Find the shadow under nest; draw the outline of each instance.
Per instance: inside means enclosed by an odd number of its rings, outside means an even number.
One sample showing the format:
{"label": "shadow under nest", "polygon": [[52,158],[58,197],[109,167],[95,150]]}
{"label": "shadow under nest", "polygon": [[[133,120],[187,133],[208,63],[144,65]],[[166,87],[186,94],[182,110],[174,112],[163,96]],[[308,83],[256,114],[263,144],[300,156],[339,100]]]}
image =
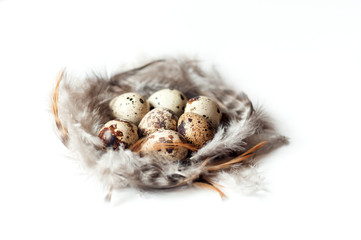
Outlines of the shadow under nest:
{"label": "shadow under nest", "polygon": [[[96,76],[89,77],[82,79],[74,79],[67,72],[63,72],[59,75],[53,98],[52,107],[60,139],[67,147],[73,157],[81,161],[88,169],[90,173],[96,175],[109,191],[107,196],[109,200],[113,190],[129,187],[145,190],[153,190],[170,189],[189,185],[216,190],[221,196],[225,196],[214,179],[221,173],[226,171],[237,176],[235,169],[246,168],[255,164],[257,156],[267,153],[280,146],[288,143],[288,139],[277,133],[272,123],[260,108],[255,108],[245,93],[234,91],[232,87],[226,85],[215,70],[206,72],[201,69],[199,62],[191,59],[163,59],[147,63],[137,68],[126,70],[109,78]],[[115,97],[126,92],[135,92],[147,98],[154,92],[165,88],[178,89],[189,99],[201,95],[213,98],[221,108],[223,115],[222,119],[213,139],[209,141],[200,149],[193,149],[185,160],[170,162],[163,159],[155,158],[150,155],[144,156],[139,155],[136,148],[115,150],[111,149],[103,150],[101,141],[97,136],[103,124],[114,118],[109,107],[109,102]]]}

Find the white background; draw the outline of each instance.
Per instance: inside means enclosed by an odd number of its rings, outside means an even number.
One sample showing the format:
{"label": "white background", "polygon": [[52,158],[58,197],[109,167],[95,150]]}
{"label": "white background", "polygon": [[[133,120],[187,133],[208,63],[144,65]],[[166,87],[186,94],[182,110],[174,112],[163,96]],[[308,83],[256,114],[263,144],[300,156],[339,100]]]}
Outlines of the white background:
{"label": "white background", "polygon": [[[361,54],[361,2],[356,0],[243,1],[10,1],[0,1],[0,102],[1,106],[0,219],[0,239],[216,239],[361,239],[361,206],[360,106]],[[261,196],[247,196],[233,192],[227,200],[222,201],[216,193],[203,190],[189,190],[167,193],[139,193],[129,190],[115,194],[114,199],[110,204],[103,201],[105,193],[99,184],[79,167],[77,162],[66,157],[67,151],[54,134],[51,115],[49,111],[50,95],[58,72],[65,66],[79,74],[92,70],[110,72],[122,65],[145,58],[187,55],[214,64],[229,84],[246,92],[254,103],[262,105],[274,119],[280,131],[291,139],[291,144],[281,148],[266,157],[260,167],[269,192]]]}

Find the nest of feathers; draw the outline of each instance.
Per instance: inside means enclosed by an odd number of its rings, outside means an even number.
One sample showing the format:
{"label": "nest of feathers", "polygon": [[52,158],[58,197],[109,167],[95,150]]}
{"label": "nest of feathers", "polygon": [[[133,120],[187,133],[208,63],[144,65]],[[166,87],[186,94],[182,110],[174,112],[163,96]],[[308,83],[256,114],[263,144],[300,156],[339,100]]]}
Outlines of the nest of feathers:
{"label": "nest of feathers", "polygon": [[[219,184],[219,177],[225,175],[230,178],[237,178],[240,174],[245,180],[245,173],[240,171],[252,168],[257,162],[260,155],[267,153],[288,142],[287,138],[277,133],[272,123],[260,108],[254,106],[245,93],[235,91],[224,83],[219,74],[214,70],[207,72],[202,70],[198,61],[190,59],[162,59],[153,61],[132,69],[125,70],[110,77],[100,77],[95,75],[81,79],[74,79],[65,70],[59,74],[53,95],[52,108],[59,137],[68,149],[73,157],[81,161],[92,174],[96,175],[109,191],[106,198],[110,200],[112,191],[129,187],[144,190],[157,190],[172,189],[187,186],[193,186],[215,190],[223,197],[225,196]],[[142,138],[131,147],[126,149],[122,148],[115,150],[111,148],[104,149],[102,142],[97,135],[103,124],[114,118],[108,104],[114,97],[127,92],[136,92],[147,98],[154,92],[165,88],[179,89],[188,99],[201,95],[213,98],[222,109],[223,114],[220,124],[217,128],[213,139],[209,141],[201,148],[185,143],[181,147],[187,147],[190,152],[185,160],[179,161],[168,161],[150,154],[145,156],[139,153],[140,146],[147,140]],[[177,144],[162,143],[153,148],[173,147],[178,148]],[[255,174],[251,170],[250,175]]]}

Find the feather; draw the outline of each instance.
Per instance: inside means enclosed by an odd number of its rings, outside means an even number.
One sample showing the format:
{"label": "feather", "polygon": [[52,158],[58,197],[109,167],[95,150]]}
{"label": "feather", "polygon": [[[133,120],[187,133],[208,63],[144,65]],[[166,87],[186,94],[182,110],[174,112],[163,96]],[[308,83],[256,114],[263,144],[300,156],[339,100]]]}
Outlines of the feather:
{"label": "feather", "polygon": [[[128,187],[132,187],[140,189],[168,189],[191,184],[214,189],[222,195],[216,184],[212,180],[227,173],[229,177],[237,175],[233,167],[241,168],[243,159],[253,159],[258,154],[264,154],[288,142],[287,138],[277,133],[271,122],[260,108],[255,108],[244,92],[236,92],[226,85],[216,71],[204,72],[197,61],[190,59],[163,59],[153,61],[131,69],[124,69],[111,77],[105,77],[94,74],[81,79],[72,77],[68,72],[64,71],[59,75],[53,97],[52,107],[55,121],[62,141],[69,149],[73,157],[77,159],[110,190],[106,198],[110,200],[112,191]],[[164,88],[176,88],[185,94],[188,99],[202,94],[211,97],[221,106],[224,118],[215,135],[206,145],[199,149],[187,143],[181,146],[192,150],[192,155],[184,161],[169,162],[164,159],[156,158],[150,154],[146,156],[140,156],[139,150],[146,139],[141,139],[130,149],[121,149],[117,151],[103,149],[98,133],[102,125],[113,118],[109,106],[111,99],[125,92],[133,91],[147,97],[154,92]],[[207,179],[206,182],[199,183],[199,179]]]}

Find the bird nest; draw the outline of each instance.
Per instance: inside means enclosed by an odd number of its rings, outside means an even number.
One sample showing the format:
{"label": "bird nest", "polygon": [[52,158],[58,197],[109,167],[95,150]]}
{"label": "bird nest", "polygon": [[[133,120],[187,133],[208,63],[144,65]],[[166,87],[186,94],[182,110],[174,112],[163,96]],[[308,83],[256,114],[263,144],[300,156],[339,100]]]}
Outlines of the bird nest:
{"label": "bird nest", "polygon": [[[111,77],[100,77],[95,75],[82,79],[74,79],[65,71],[59,74],[53,97],[52,107],[59,136],[74,158],[79,159],[91,173],[95,174],[109,191],[106,199],[110,199],[112,190],[122,189],[128,187],[145,190],[154,190],[178,188],[184,186],[194,186],[212,189],[225,196],[216,181],[219,174],[228,172],[230,177],[237,175],[239,169],[247,168],[254,165],[261,154],[267,153],[275,148],[287,143],[287,138],[277,133],[268,118],[260,108],[255,108],[245,93],[233,91],[234,87],[227,86],[216,71],[204,72],[197,61],[188,59],[165,59],[150,62],[142,66],[121,72]],[[217,128],[213,139],[209,141],[201,148],[197,148],[190,144],[185,143],[181,147],[187,147],[191,152],[186,159],[179,161],[168,161],[150,154],[146,155],[139,154],[139,148],[147,139],[142,138],[130,148],[126,149],[122,148],[115,150],[111,148],[104,149],[102,142],[98,136],[99,131],[105,123],[114,118],[109,107],[110,101],[115,97],[127,92],[136,92],[147,98],[154,92],[165,88],[179,89],[188,99],[201,95],[210,97],[215,100],[222,110],[223,114],[220,124]],[[177,144],[164,143],[153,147],[156,148],[169,147],[178,148]]]}

